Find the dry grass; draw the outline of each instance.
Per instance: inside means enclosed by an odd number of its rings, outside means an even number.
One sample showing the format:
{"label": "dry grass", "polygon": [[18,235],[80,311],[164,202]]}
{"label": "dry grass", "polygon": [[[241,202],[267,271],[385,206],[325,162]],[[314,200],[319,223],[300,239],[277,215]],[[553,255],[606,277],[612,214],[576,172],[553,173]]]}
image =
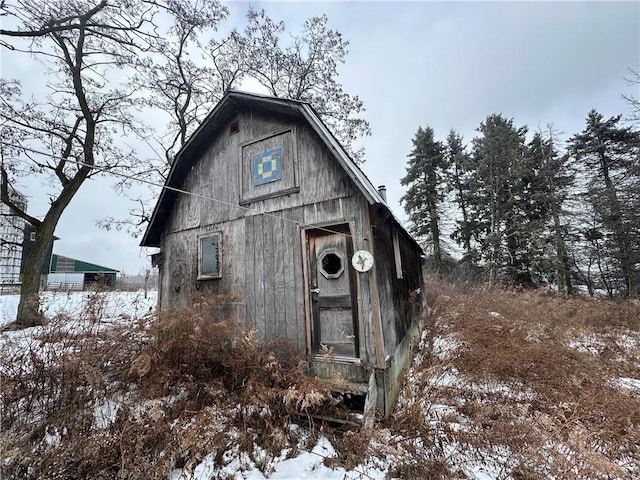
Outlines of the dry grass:
{"label": "dry grass", "polygon": [[[6,365],[2,370],[2,428],[0,447],[3,453],[0,478],[95,479],[164,479],[173,468],[191,469],[207,455],[215,452],[218,465],[225,465],[229,453],[244,452],[267,466],[264,456],[278,455],[285,446],[298,446],[296,432],[289,429],[290,419],[333,412],[340,408],[331,390],[335,385],[305,377],[298,368],[299,352],[288,341],[280,340],[269,346],[260,345],[253,331],[230,318],[228,305],[235,299],[222,296],[207,300],[197,298],[192,308],[164,313],[156,320],[149,318],[116,326],[104,326],[93,320],[73,322],[68,318],[52,319],[39,338],[28,340],[26,335],[18,340],[25,343],[18,358],[2,358]],[[263,449],[259,460],[255,455],[255,445]]]}
{"label": "dry grass", "polygon": [[243,451],[268,477],[271,460],[287,447],[293,456],[321,433],[330,437],[338,455],[325,463],[346,468],[368,479],[364,464],[386,470],[388,478],[453,479],[474,478],[482,464],[485,477],[501,479],[633,479],[640,474],[640,392],[620,387],[619,378],[640,378],[640,303],[566,298],[544,291],[486,290],[432,283],[427,285],[429,310],[426,329],[394,413],[389,420],[380,419],[375,428],[341,432],[310,421],[311,435],[290,427],[290,423],[317,416],[341,416],[333,384],[304,377],[298,365],[303,356],[286,338],[264,347],[251,329],[233,320],[233,297],[198,298],[192,308],[113,323],[102,321],[103,300],[98,294],[80,318],[54,317],[38,336],[12,335],[14,358],[0,351],[2,426],[0,446],[2,453],[1,478],[30,479],[164,479],[176,467],[186,476],[210,453],[220,467]]}
{"label": "dry grass", "polygon": [[[562,297],[543,291],[473,289],[461,293],[460,288],[434,283],[429,286],[429,333],[409,378],[394,420],[394,425],[405,423],[430,426],[431,443],[444,446],[441,451],[448,460],[440,478],[464,477],[471,464],[479,461],[492,466],[493,477],[524,479],[549,478],[576,479],[635,478],[640,472],[640,393],[619,387],[618,377],[640,378],[640,303]],[[423,462],[427,466],[435,460],[432,455]]]}

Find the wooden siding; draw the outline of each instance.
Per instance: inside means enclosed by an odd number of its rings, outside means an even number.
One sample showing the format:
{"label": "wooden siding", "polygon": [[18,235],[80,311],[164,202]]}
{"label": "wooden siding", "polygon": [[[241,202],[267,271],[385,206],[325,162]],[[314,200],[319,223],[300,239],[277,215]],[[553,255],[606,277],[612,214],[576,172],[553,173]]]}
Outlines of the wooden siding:
{"label": "wooden siding", "polygon": [[[311,128],[299,119],[262,114],[258,112],[240,112],[237,116],[240,128],[238,133],[229,136],[226,131],[216,137],[201,159],[193,165],[181,188],[197,196],[179,194],[165,229],[165,234],[199,226],[224,222],[260,212],[276,212],[294,207],[315,204],[321,209],[323,201],[343,196],[352,196],[360,194],[348,177],[338,166],[336,161]],[[294,127],[300,178],[300,192],[239,205],[242,195],[238,177],[240,168],[239,164],[242,145],[275,132]]]}
{"label": "wooden siding", "polygon": [[[354,249],[369,248],[372,242],[368,217],[368,203],[311,128],[301,120],[246,111],[237,114],[240,132],[230,135],[225,131],[216,137],[200,161],[195,162],[181,187],[197,195],[179,194],[162,238],[161,307],[188,305],[194,293],[231,293],[241,296],[240,318],[253,323],[261,340],[267,343],[279,336],[288,336],[301,348],[305,348],[309,318],[305,314],[305,300],[308,296],[308,287],[304,284],[304,229],[348,223],[352,232]],[[290,129],[294,132],[300,187],[300,192],[248,203],[244,209],[237,206],[242,197],[239,162],[242,145],[250,144],[254,138],[268,137],[272,132]],[[372,305],[370,274],[357,274],[355,290],[358,300],[358,324],[361,361],[367,364],[378,355],[384,357],[382,345],[376,346],[376,339],[371,327],[371,317],[378,305]],[[198,236],[209,231],[222,231],[222,275],[220,279],[197,280]]]}
{"label": "wooden siding", "polygon": [[[244,224],[242,220],[187,229],[163,235],[162,248],[163,252],[160,283],[161,297],[161,307],[183,307],[189,305],[194,295],[199,292],[208,295],[223,293],[233,294],[241,297],[241,293],[244,289],[244,264],[237,262],[237,257],[244,254],[244,248],[238,248],[239,239],[244,239]],[[197,280],[198,272],[198,248],[200,235],[222,231],[221,252],[221,271],[223,279]]]}
{"label": "wooden siding", "polygon": [[[245,269],[246,281],[245,296],[247,312],[247,320],[254,324],[260,339],[266,344],[280,336],[290,337],[302,350],[305,345],[303,291],[301,283],[302,269],[298,226],[291,221],[284,221],[270,216],[260,215],[246,217],[245,252]],[[300,212],[288,212],[287,218],[291,220],[296,216],[300,216]]]}
{"label": "wooden siding", "polygon": [[374,211],[372,217],[375,240],[375,265],[378,281],[378,288],[380,299],[380,305],[383,325],[391,328],[385,328],[385,351],[392,354],[416,320],[419,313],[416,307],[420,307],[422,295],[417,297],[418,304],[412,303],[412,292],[423,288],[421,261],[419,254],[408,239],[403,235],[398,235],[397,244],[399,248],[400,262],[402,269],[402,278],[398,278],[396,270],[396,256],[393,237],[396,230],[391,218],[386,218]]}
{"label": "wooden siding", "polygon": [[[412,292],[422,287],[420,248],[400,226],[367,178],[348,158],[308,105],[229,94],[179,153],[168,183],[189,193],[164,190],[142,244],[161,247],[159,307],[166,309],[190,305],[195,295],[231,294],[234,302],[212,312],[214,317],[231,314],[253,326],[261,343],[268,344],[279,337],[287,337],[307,353],[307,372],[324,378],[339,373],[360,392],[367,392],[367,406],[375,405],[388,415],[401,385],[401,377],[410,362],[412,345],[419,336],[420,326],[416,317],[422,298],[412,299]],[[198,279],[199,239],[216,231],[220,234],[220,276]],[[342,254],[350,280],[337,289],[339,276],[318,278],[318,266],[331,248]],[[374,269],[363,273],[355,272],[350,265],[352,252],[363,249],[374,254]],[[356,334],[347,350],[336,333]],[[324,357],[320,345],[325,339],[336,355]],[[266,171],[277,171],[275,176],[261,175]],[[228,127],[237,121],[237,130]],[[264,169],[254,171],[254,163]]]}

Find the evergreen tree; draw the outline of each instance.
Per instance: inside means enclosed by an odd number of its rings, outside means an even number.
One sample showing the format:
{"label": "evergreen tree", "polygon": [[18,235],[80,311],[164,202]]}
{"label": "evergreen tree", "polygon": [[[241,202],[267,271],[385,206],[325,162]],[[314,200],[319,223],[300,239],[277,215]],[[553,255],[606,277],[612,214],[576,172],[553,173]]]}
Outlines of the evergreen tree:
{"label": "evergreen tree", "polygon": [[412,225],[410,229],[412,233],[422,241],[432,243],[435,270],[439,271],[442,264],[441,237],[441,225],[440,212],[444,198],[444,175],[446,164],[443,154],[443,145],[434,139],[434,132],[429,126],[425,128],[419,127],[413,140],[413,148],[408,156],[409,160],[405,177],[401,179],[401,184],[408,187],[406,192],[401,201]]}
{"label": "evergreen tree", "polygon": [[512,121],[498,114],[492,114],[485,119],[478,129],[481,134],[472,140],[473,148],[472,157],[475,169],[470,184],[472,195],[470,204],[471,214],[475,217],[474,234],[478,238],[490,285],[496,283],[500,273],[507,281],[522,284],[530,283],[529,272],[521,262],[521,244],[525,235],[522,212],[518,210],[518,202],[522,201],[524,193],[521,177],[526,174],[525,162],[525,143],[526,127],[515,128]]}
{"label": "evergreen tree", "polygon": [[536,132],[528,146],[528,154],[535,173],[535,183],[531,193],[531,201],[539,205],[533,209],[544,213],[538,225],[537,237],[533,237],[532,241],[542,244],[543,248],[534,259],[540,276],[547,276],[557,283],[559,290],[566,294],[572,294],[571,267],[570,257],[567,248],[567,238],[569,234],[569,227],[564,220],[563,209],[569,190],[573,184],[575,177],[568,167],[568,156],[561,156],[557,150],[553,133],[550,128],[548,137],[544,137],[542,133]]}
{"label": "evergreen tree", "polygon": [[584,197],[591,209],[592,217],[589,228],[584,231],[585,239],[592,247],[604,286],[612,294],[618,290],[624,297],[640,295],[640,240],[640,133],[629,127],[619,127],[620,116],[615,116],[605,120],[601,114],[593,109],[587,116],[585,129],[580,133],[573,136],[569,141],[569,151],[579,163],[586,185]]}
{"label": "evergreen tree", "polygon": [[455,131],[451,129],[448,135],[444,149],[444,155],[448,168],[446,174],[446,178],[449,191],[453,193],[453,200],[460,212],[461,218],[456,221],[457,226],[451,234],[451,238],[464,248],[464,260],[473,261],[475,256],[471,244],[473,227],[471,218],[469,214],[470,193],[469,189],[472,172],[471,158],[467,152],[466,147],[463,143],[463,138]]}
{"label": "evergreen tree", "polygon": [[417,236],[433,243],[434,262],[438,268],[442,265],[441,240],[443,209],[457,209],[455,226],[451,236],[463,249],[465,263],[485,268],[490,285],[500,280],[513,284],[533,286],[554,282],[564,294],[573,294],[574,280],[585,284],[592,295],[599,287],[611,296],[618,294],[636,297],[640,295],[640,133],[632,127],[620,127],[620,115],[606,120],[597,111],[590,111],[585,130],[570,139],[566,155],[559,152],[557,139],[553,131],[535,133],[529,143],[525,142],[527,127],[515,127],[512,120],[499,114],[489,115],[480,125],[469,155],[460,135],[451,129],[444,145],[436,141],[431,128],[419,129],[415,136],[406,175],[401,181],[408,189],[402,201],[412,223],[411,231]]}

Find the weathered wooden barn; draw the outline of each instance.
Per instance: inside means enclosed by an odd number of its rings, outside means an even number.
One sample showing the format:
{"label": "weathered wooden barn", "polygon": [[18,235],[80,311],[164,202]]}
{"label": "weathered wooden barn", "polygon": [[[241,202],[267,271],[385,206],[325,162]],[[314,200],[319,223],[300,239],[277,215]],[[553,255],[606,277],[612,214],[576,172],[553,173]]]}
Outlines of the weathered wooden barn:
{"label": "weathered wooden barn", "polygon": [[238,296],[237,315],[240,320],[251,322],[265,344],[282,335],[290,338],[307,353],[309,373],[325,379],[338,372],[364,399],[365,409],[375,406],[386,415],[390,412],[398,392],[401,372],[409,364],[411,347],[419,332],[420,311],[424,301],[420,246],[401,226],[380,194],[340,145],[308,103],[230,91],[205,119],[177,155],[140,245],[161,248],[155,259],[160,269],[159,304],[162,309],[188,305],[196,291],[206,295],[226,293]]}

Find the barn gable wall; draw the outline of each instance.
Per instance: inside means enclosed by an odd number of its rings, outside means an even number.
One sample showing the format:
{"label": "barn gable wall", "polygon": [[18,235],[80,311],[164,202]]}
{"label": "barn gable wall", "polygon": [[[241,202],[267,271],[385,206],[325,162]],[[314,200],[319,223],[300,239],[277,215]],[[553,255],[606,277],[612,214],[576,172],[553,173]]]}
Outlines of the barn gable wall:
{"label": "barn gable wall", "polygon": [[[305,225],[329,225],[333,223],[346,223],[351,226],[355,249],[366,248],[370,233],[367,214],[368,204],[321,140],[308,124],[299,118],[263,113],[258,110],[239,110],[233,121],[238,121],[239,132],[230,135],[226,128],[215,135],[199,160],[195,158],[181,188],[197,195],[179,194],[167,222],[162,239],[161,307],[188,305],[194,293],[229,293],[241,296],[237,312],[239,318],[253,323],[261,340],[267,343],[281,335],[288,336],[304,349],[307,333],[305,320],[302,241]],[[251,202],[244,199],[239,158],[245,146],[274,132],[289,131],[294,137],[296,180],[299,191]],[[199,234],[222,231],[222,277],[214,280],[197,280]],[[365,359],[373,356],[372,346],[373,342],[369,319],[371,315],[370,287],[365,275],[358,280],[361,336],[371,339],[362,343],[361,356]],[[256,212],[269,212],[265,216]]]}

